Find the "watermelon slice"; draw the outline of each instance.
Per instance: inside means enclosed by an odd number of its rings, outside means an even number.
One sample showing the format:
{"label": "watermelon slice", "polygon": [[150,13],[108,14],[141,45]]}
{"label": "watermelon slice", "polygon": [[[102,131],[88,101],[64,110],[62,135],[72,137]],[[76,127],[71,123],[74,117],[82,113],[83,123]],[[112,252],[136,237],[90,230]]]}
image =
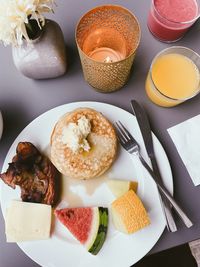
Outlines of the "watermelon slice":
{"label": "watermelon slice", "polygon": [[79,208],[68,208],[57,210],[55,210],[55,214],[59,221],[65,226],[69,229],[69,230],[80,243],[86,247],[89,252],[95,255],[99,252],[106,238],[107,231],[108,225],[108,209],[103,207],[81,207]]}

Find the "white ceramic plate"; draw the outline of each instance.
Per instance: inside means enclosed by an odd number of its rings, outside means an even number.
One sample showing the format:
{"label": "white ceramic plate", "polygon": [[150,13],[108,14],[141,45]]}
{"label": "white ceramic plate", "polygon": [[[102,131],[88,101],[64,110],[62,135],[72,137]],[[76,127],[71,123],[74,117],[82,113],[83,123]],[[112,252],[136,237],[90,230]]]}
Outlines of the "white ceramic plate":
{"label": "white ceramic plate", "polygon": [[[165,220],[162,211],[156,187],[150,176],[141,166],[137,159],[132,159],[127,152],[120,148],[118,157],[111,170],[107,175],[109,178],[128,179],[137,180],[139,184],[139,189],[138,193],[142,200],[148,212],[151,221],[151,225],[140,231],[134,234],[130,235],[123,234],[115,230],[110,216],[109,228],[107,238],[101,250],[97,256],[93,256],[84,249],[60,223],[56,221],[53,233],[50,239],[42,241],[23,242],[18,244],[21,249],[33,260],[44,267],[64,267],[68,266],[85,267],[108,267],[112,266],[119,267],[128,267],[135,263],[148,253],[158,240],[162,233],[165,227]],[[53,128],[58,119],[65,113],[79,107],[88,107],[93,108],[102,113],[112,122],[116,120],[121,120],[134,136],[141,146],[142,155],[147,159],[147,157],[141,135],[135,119],[133,115],[117,107],[107,104],[95,102],[76,102],[57,107],[41,115],[28,125],[20,134],[14,142],[9,151],[5,160],[2,171],[6,170],[15,153],[16,145],[21,141],[29,141],[36,145],[42,151],[46,151],[49,144],[50,136]],[[87,193],[83,186],[76,184],[71,186],[72,193],[82,199],[84,206],[97,205],[109,206],[114,198],[105,183],[100,183],[92,195]],[[172,192],[173,190],[173,183],[171,169],[166,155],[162,147],[157,138],[153,134],[153,140],[158,162],[166,187]],[[1,182],[0,194],[1,204],[4,216],[7,207],[12,199],[20,199],[19,189],[13,190]],[[67,203],[75,207],[76,203]],[[68,205],[65,202],[60,205]]]}

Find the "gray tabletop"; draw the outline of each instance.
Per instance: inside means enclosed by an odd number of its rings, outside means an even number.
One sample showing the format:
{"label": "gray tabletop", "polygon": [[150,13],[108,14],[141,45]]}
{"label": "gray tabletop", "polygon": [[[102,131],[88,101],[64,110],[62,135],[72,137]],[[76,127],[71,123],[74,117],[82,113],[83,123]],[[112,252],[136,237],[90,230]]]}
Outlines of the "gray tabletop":
{"label": "gray tabletop", "polygon": [[[0,45],[0,108],[2,111],[4,119],[4,130],[3,137],[0,143],[0,165],[2,165],[7,152],[10,146],[16,137],[26,125],[39,115],[48,110],[59,105],[76,101],[96,101],[108,103],[118,106],[126,110],[130,111],[130,99],[134,98],[140,101],[146,109],[150,117],[153,130],[164,146],[170,161],[174,178],[175,197],[179,202],[194,222],[194,226],[190,229],[186,229],[178,219],[177,220],[179,231],[175,233],[170,233],[165,230],[160,239],[150,253],[153,253],[188,242],[195,239],[200,238],[200,214],[199,210],[200,196],[200,188],[194,186],[168,134],[166,129],[200,113],[200,95],[189,101],[179,106],[169,109],[162,108],[155,105],[150,102],[147,97],[144,90],[144,82],[152,59],[157,52],[169,46],[154,39],[149,32],[146,25],[147,16],[150,4],[150,0],[130,1],[129,0],[107,1],[102,0],[96,1],[86,0],[82,1],[78,0],[57,0],[58,6],[55,11],[55,15],[50,16],[60,24],[64,34],[68,52],[69,67],[66,75],[58,79],[39,81],[30,80],[22,76],[14,67],[10,47],[5,48]],[[81,15],[94,6],[107,3],[120,4],[133,11],[138,18],[142,29],[142,38],[129,82],[124,88],[117,92],[109,94],[101,94],[94,91],[84,80],[74,38],[74,30],[77,22]],[[1,213],[0,216],[0,267],[22,267],[26,266],[34,267],[38,266],[21,251],[16,244],[10,244],[6,243],[4,230],[4,221]],[[197,22],[184,38],[175,44],[186,46],[200,52],[200,22]]]}

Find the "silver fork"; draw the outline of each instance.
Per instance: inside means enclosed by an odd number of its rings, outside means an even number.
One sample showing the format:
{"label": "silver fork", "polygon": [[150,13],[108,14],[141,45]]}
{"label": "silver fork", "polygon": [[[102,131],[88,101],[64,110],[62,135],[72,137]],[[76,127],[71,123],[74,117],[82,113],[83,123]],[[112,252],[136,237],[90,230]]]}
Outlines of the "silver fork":
{"label": "silver fork", "polygon": [[119,140],[124,149],[127,151],[131,154],[138,157],[143,165],[149,173],[155,182],[159,190],[163,195],[170,203],[179,216],[180,218],[186,226],[186,227],[190,228],[193,224],[191,221],[179,205],[171,195],[167,189],[162,185],[161,185],[156,176],[150,167],[146,162],[142,156],[140,152],[140,147],[136,140],[134,138],[130,133],[119,120],[117,123],[116,121],[116,126],[118,137]]}

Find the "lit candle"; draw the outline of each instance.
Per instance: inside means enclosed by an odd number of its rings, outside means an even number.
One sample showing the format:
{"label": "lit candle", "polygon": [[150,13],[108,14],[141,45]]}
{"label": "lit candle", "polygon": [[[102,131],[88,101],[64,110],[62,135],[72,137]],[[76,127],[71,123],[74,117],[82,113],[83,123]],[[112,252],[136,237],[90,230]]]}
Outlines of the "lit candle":
{"label": "lit candle", "polygon": [[135,16],[128,10],[116,5],[109,5],[99,6],[87,12],[80,20],[76,29],[76,40],[79,52],[85,79],[91,86],[101,92],[111,92],[120,89],[127,81],[134,59],[136,51],[140,41],[140,26]]}
{"label": "lit candle", "polygon": [[93,51],[88,54],[89,57],[97,61],[103,62],[106,63],[110,63],[114,62],[119,61],[125,58],[121,53],[114,50],[110,48],[104,47],[100,47],[102,48],[97,48],[93,50]]}
{"label": "lit candle", "polygon": [[111,63],[112,61],[110,57],[109,56],[105,58],[104,63]]}

